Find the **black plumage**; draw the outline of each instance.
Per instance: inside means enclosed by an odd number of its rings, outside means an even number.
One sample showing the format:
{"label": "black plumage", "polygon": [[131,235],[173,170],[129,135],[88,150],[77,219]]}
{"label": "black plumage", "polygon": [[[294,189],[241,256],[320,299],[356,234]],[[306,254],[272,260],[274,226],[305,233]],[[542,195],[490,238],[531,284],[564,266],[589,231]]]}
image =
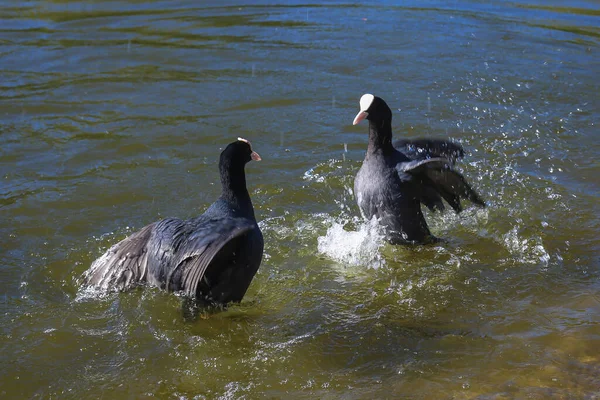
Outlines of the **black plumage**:
{"label": "black plumage", "polygon": [[354,125],[366,118],[369,122],[369,142],[366,155],[361,167],[355,178],[354,191],[357,202],[363,216],[368,219],[377,217],[388,241],[394,244],[405,243],[425,243],[437,240],[430,232],[421,209],[422,203],[433,211],[444,209],[443,199],[458,213],[462,210],[461,199],[467,199],[484,208],[485,203],[460,173],[453,169],[454,162],[464,156],[464,150],[459,144],[439,139],[398,140],[392,144],[392,112],[386,103],[380,98],[366,93],[360,100],[360,111],[354,121]]}
{"label": "black plumage", "polygon": [[196,300],[201,305],[214,306],[241,301],[260,265],[263,253],[263,237],[255,218],[253,206],[246,185],[245,164],[252,160],[261,160],[247,140],[239,138],[224,149],[220,157],[219,166],[222,189],[221,195],[201,216],[186,220],[167,218],[146,226],[113,246],[94,262],[84,276],[84,285],[103,290],[125,290],[137,285],[146,284],[173,292],[180,292]]}

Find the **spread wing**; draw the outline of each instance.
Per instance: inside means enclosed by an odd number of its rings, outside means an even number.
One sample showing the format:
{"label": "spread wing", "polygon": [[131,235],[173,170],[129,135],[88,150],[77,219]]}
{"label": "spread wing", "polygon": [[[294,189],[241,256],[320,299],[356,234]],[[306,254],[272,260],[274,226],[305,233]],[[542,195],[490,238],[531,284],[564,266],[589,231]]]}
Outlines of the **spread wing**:
{"label": "spread wing", "polygon": [[167,274],[166,285],[169,291],[182,291],[189,296],[195,296],[198,285],[205,275],[212,262],[224,246],[252,230],[256,227],[255,223],[247,219],[239,218],[212,219],[195,228],[193,232],[182,244],[177,253],[173,267]]}
{"label": "spread wing", "polygon": [[416,139],[412,140],[404,139],[399,139],[394,142],[393,145],[396,149],[411,159],[421,159],[442,157],[448,160],[453,164],[456,159],[461,159],[464,155],[464,151],[461,145],[457,143],[441,139]]}
{"label": "spread wing", "polygon": [[452,162],[444,158],[439,157],[431,158],[398,163],[396,169],[401,177],[408,173],[419,180],[421,190],[420,197],[421,202],[432,210],[443,210],[443,205],[442,198],[458,213],[463,210],[460,202],[461,198],[467,199],[477,205],[485,207],[485,203],[481,198],[471,187],[463,176],[452,168]]}
{"label": "spread wing", "polygon": [[182,290],[190,296],[194,296],[197,286],[214,258],[224,246],[254,228],[256,224],[244,218],[206,219],[200,218],[186,221],[170,218],[152,224],[145,227],[114,245],[95,261],[84,275],[84,285],[104,290],[125,290],[137,284],[148,283],[172,291]]}
{"label": "spread wing", "polygon": [[110,248],[100,257],[93,262],[90,268],[84,275],[84,285],[106,290],[113,289],[121,290],[126,289],[135,284],[144,281],[148,270],[148,243],[157,223],[153,223],[145,227],[114,245]]}

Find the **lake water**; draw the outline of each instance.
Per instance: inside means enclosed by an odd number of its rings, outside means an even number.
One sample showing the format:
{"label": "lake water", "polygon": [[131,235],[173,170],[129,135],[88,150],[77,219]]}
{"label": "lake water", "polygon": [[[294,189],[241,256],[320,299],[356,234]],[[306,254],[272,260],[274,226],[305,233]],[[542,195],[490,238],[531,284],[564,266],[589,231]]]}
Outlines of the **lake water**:
{"label": "lake water", "polygon": [[[0,9],[0,397],[59,399],[399,399],[600,399],[600,95],[600,10],[598,1],[423,1],[350,3],[146,1],[5,1]],[[178,296],[149,289],[92,298],[80,294],[80,276],[109,246],[148,223],[169,216],[187,218],[200,214],[220,193],[216,163],[221,149],[240,135],[250,140],[264,161],[247,165],[249,188],[265,238],[264,261],[243,302],[222,313],[184,321]],[[461,215],[426,213],[433,232],[447,241],[431,246],[395,247],[383,243],[369,224],[362,222],[350,188],[367,146],[367,124],[352,126],[360,96],[367,91],[383,97],[393,109],[395,137],[443,137],[462,142],[467,154],[459,168],[489,203],[483,211],[469,205]]]}

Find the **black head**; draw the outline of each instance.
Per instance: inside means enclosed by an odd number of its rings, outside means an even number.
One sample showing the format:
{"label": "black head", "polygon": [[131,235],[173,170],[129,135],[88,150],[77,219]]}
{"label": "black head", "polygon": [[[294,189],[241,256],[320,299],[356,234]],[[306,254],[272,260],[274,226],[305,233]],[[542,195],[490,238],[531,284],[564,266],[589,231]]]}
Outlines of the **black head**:
{"label": "black head", "polygon": [[220,158],[220,165],[240,165],[242,166],[252,160],[260,162],[261,158],[257,153],[253,151],[250,142],[247,140],[239,137],[238,140],[229,144],[222,152]]}
{"label": "black head", "polygon": [[364,119],[366,119],[375,124],[378,125],[385,121],[391,121],[392,117],[392,112],[384,100],[371,94],[364,94],[360,100],[360,110],[353,122],[354,126]]}

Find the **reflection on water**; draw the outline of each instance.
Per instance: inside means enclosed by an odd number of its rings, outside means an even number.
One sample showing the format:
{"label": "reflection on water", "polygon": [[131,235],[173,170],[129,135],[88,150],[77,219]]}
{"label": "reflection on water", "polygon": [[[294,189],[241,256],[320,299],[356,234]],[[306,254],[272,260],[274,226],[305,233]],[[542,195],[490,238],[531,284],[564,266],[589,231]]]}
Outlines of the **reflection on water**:
{"label": "reflection on water", "polygon": [[[600,213],[596,129],[599,110],[598,4],[583,0],[558,6],[527,1],[486,3],[476,1],[351,4],[146,2],[122,1],[6,3],[0,11],[0,212],[1,352],[0,395],[7,398],[280,398],[592,398],[599,395],[600,273]],[[197,216],[219,193],[216,159],[222,146],[238,136],[249,138],[265,161],[247,168],[248,183],[265,238],[265,260],[243,303],[192,323],[182,320],[179,297],[150,289],[97,297],[77,297],[80,275],[107,247],[148,223],[167,216]],[[366,148],[366,128],[351,125],[362,92],[380,94],[394,110],[394,135],[450,137],[460,142],[468,153],[459,168],[489,203],[486,209],[467,208],[463,213],[425,213],[433,233],[446,241],[432,246],[395,247],[382,242],[373,226],[361,220],[350,189]]]}

